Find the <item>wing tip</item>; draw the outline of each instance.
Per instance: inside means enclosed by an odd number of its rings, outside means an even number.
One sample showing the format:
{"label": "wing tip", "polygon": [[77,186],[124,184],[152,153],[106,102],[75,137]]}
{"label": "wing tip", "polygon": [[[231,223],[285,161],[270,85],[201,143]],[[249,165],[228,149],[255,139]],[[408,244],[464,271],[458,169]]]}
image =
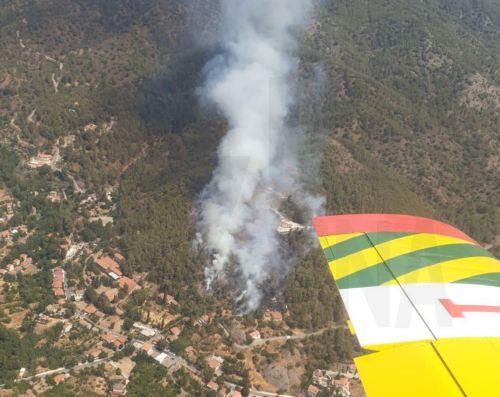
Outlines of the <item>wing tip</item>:
{"label": "wing tip", "polygon": [[322,216],[313,218],[313,225],[316,232],[319,237],[329,235],[362,232],[405,232],[438,234],[453,237],[459,238],[477,245],[479,245],[476,241],[460,230],[450,225],[443,222],[428,218],[417,216],[401,214],[367,213],[365,214],[350,214],[344,215]]}

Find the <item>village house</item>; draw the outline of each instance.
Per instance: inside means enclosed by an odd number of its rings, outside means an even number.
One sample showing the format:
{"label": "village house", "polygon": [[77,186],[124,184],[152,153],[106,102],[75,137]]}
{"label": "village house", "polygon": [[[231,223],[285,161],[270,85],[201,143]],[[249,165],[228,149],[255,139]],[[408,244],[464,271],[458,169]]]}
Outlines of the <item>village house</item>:
{"label": "village house", "polygon": [[264,313],[263,317],[264,321],[272,321],[276,323],[282,322],[283,318],[282,314],[278,311],[270,311],[268,308]]}
{"label": "village house", "polygon": [[109,344],[114,346],[114,348],[118,349],[122,347],[126,343],[127,339],[127,337],[123,335],[116,336],[110,333],[109,333],[107,334],[106,334],[102,337],[105,342]]}
{"label": "village house", "polygon": [[189,346],[184,349],[184,350],[187,355],[192,356],[196,354],[196,352],[194,348],[192,347],[194,346]]}
{"label": "village house", "polygon": [[125,384],[121,383],[114,383],[112,386],[111,395],[114,396],[119,396],[126,395],[126,388]]}
{"label": "village house", "polygon": [[31,157],[27,165],[31,168],[39,168],[45,166],[50,166],[52,162],[53,158],[52,154],[44,153],[40,153],[35,157]]}
{"label": "village house", "polygon": [[151,343],[147,342],[146,342],[142,345],[142,349],[146,354],[150,355],[153,351],[153,345]]}
{"label": "village house", "polygon": [[315,397],[319,394],[320,390],[317,386],[313,385],[309,385],[308,389],[307,390],[307,396],[310,397]]}
{"label": "village house", "polygon": [[226,396],[227,397],[242,397],[242,396],[241,392],[240,392],[236,390],[233,390],[229,392]]}
{"label": "village house", "polygon": [[95,314],[97,312],[97,308],[92,304],[88,304],[83,310],[86,314],[91,315]]}
{"label": "village house", "polygon": [[73,324],[71,322],[67,321],[63,323],[63,328],[62,332],[65,334],[70,332],[73,326]]}
{"label": "village house", "polygon": [[121,271],[120,266],[115,260],[108,256],[104,256],[95,260],[96,264],[98,265],[101,270],[114,280],[118,280],[122,275]]}
{"label": "village house", "polygon": [[336,396],[343,397],[347,397],[351,396],[350,389],[349,379],[345,377],[342,377],[338,379],[335,379],[333,384],[335,393]]}
{"label": "village house", "polygon": [[208,367],[213,370],[216,376],[218,376],[222,375],[221,369],[222,363],[223,365],[224,360],[222,357],[213,355],[206,360],[207,364]]}
{"label": "village house", "polygon": [[7,229],[8,230],[0,231],[0,240],[10,240],[10,239],[12,235],[11,231]]}
{"label": "village house", "polygon": [[172,327],[170,330],[171,334],[176,337],[178,337],[180,335],[181,331],[182,330],[178,327]]}
{"label": "village house", "polygon": [[254,340],[261,339],[261,335],[259,331],[257,330],[255,330],[251,332],[250,331],[249,336]]}
{"label": "village house", "polygon": [[71,297],[77,302],[82,300],[84,296],[84,290],[76,290],[71,293]]}
{"label": "village house", "polygon": [[204,314],[196,321],[196,325],[200,324],[199,325],[205,326],[209,324],[210,320],[210,316],[208,314]]}
{"label": "village house", "polygon": [[69,375],[64,373],[60,374],[58,374],[54,376],[54,381],[56,385],[57,385],[64,381]]}
{"label": "village house", "polygon": [[120,288],[127,288],[128,292],[132,292],[133,291],[137,288],[137,284],[133,279],[123,276],[118,281]]}
{"label": "village house", "polygon": [[206,385],[207,389],[211,390],[212,391],[217,392],[219,388],[219,385],[213,381],[209,381]]}
{"label": "village house", "polygon": [[134,322],[133,327],[137,329],[142,335],[149,338],[155,336],[156,332],[156,330],[144,324],[138,322]]}

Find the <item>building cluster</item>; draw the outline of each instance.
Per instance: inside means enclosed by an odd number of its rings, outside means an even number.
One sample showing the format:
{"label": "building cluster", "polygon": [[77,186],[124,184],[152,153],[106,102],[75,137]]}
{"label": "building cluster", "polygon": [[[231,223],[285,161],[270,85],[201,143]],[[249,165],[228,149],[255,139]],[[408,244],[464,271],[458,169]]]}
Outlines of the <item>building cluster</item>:
{"label": "building cluster", "polygon": [[354,364],[337,363],[333,371],[318,369],[313,372],[312,383],[308,388],[307,393],[308,397],[315,397],[322,390],[327,390],[331,392],[333,396],[340,397],[347,397],[351,396],[350,385],[350,380],[354,378],[359,378]]}
{"label": "building cluster", "polygon": [[276,323],[280,323],[283,321],[283,317],[282,313],[276,310],[274,310],[272,311],[267,309],[264,313],[263,317],[264,321],[272,322]]}
{"label": "building cluster", "polygon": [[96,259],[95,261],[99,268],[112,279],[118,282],[120,288],[126,288],[130,292],[137,288],[137,283],[132,279],[128,277],[124,276],[121,270],[120,263],[123,264],[124,258],[120,253],[115,253],[113,259],[109,256],[102,256]]}
{"label": "building cluster", "polygon": [[13,260],[12,263],[8,264],[2,269],[0,269],[0,277],[6,274],[15,275],[18,273],[25,274],[33,274],[38,271],[37,267],[33,263],[32,258],[25,254],[21,254],[19,258]]}

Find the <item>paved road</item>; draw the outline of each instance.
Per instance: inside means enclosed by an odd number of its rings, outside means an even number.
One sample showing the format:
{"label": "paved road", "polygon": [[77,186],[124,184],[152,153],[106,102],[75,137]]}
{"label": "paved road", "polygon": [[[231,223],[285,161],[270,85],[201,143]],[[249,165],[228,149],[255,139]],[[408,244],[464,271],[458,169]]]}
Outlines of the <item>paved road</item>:
{"label": "paved road", "polygon": [[297,332],[293,335],[280,336],[267,338],[259,339],[254,340],[250,345],[246,345],[234,344],[234,346],[240,349],[250,349],[264,344],[267,342],[271,342],[302,339],[312,336],[319,335],[330,329],[337,329],[342,328],[347,329],[347,325],[340,324],[334,325],[336,326],[321,329],[317,331],[311,332]]}
{"label": "paved road", "polygon": [[76,364],[78,365],[68,368],[63,367],[56,369],[47,371],[39,373],[35,375],[28,377],[17,379],[16,382],[21,381],[29,381],[33,379],[44,377],[57,374],[64,373],[68,373],[73,370],[79,370],[99,365],[105,362],[112,360],[112,357],[107,357],[109,358],[97,359],[91,362]]}
{"label": "paved road", "polygon": [[269,392],[253,390],[250,390],[249,396],[252,397],[294,397],[294,396],[283,394],[278,394]]}

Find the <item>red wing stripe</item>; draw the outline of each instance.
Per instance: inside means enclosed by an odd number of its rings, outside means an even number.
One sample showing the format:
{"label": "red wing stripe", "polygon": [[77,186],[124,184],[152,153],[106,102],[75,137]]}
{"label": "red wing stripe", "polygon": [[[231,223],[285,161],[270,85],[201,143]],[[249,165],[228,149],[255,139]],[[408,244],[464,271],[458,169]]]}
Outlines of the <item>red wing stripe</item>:
{"label": "red wing stripe", "polygon": [[500,306],[476,305],[458,305],[454,303],[449,299],[439,299],[440,303],[443,305],[450,315],[454,318],[463,318],[465,312],[481,312],[496,313],[500,313]]}
{"label": "red wing stripe", "polygon": [[357,233],[400,232],[437,234],[457,238],[479,245],[477,242],[458,229],[445,223],[426,218],[414,216],[395,214],[356,214],[352,215],[344,215],[317,217],[313,219],[313,225],[319,237],[338,234]]}

